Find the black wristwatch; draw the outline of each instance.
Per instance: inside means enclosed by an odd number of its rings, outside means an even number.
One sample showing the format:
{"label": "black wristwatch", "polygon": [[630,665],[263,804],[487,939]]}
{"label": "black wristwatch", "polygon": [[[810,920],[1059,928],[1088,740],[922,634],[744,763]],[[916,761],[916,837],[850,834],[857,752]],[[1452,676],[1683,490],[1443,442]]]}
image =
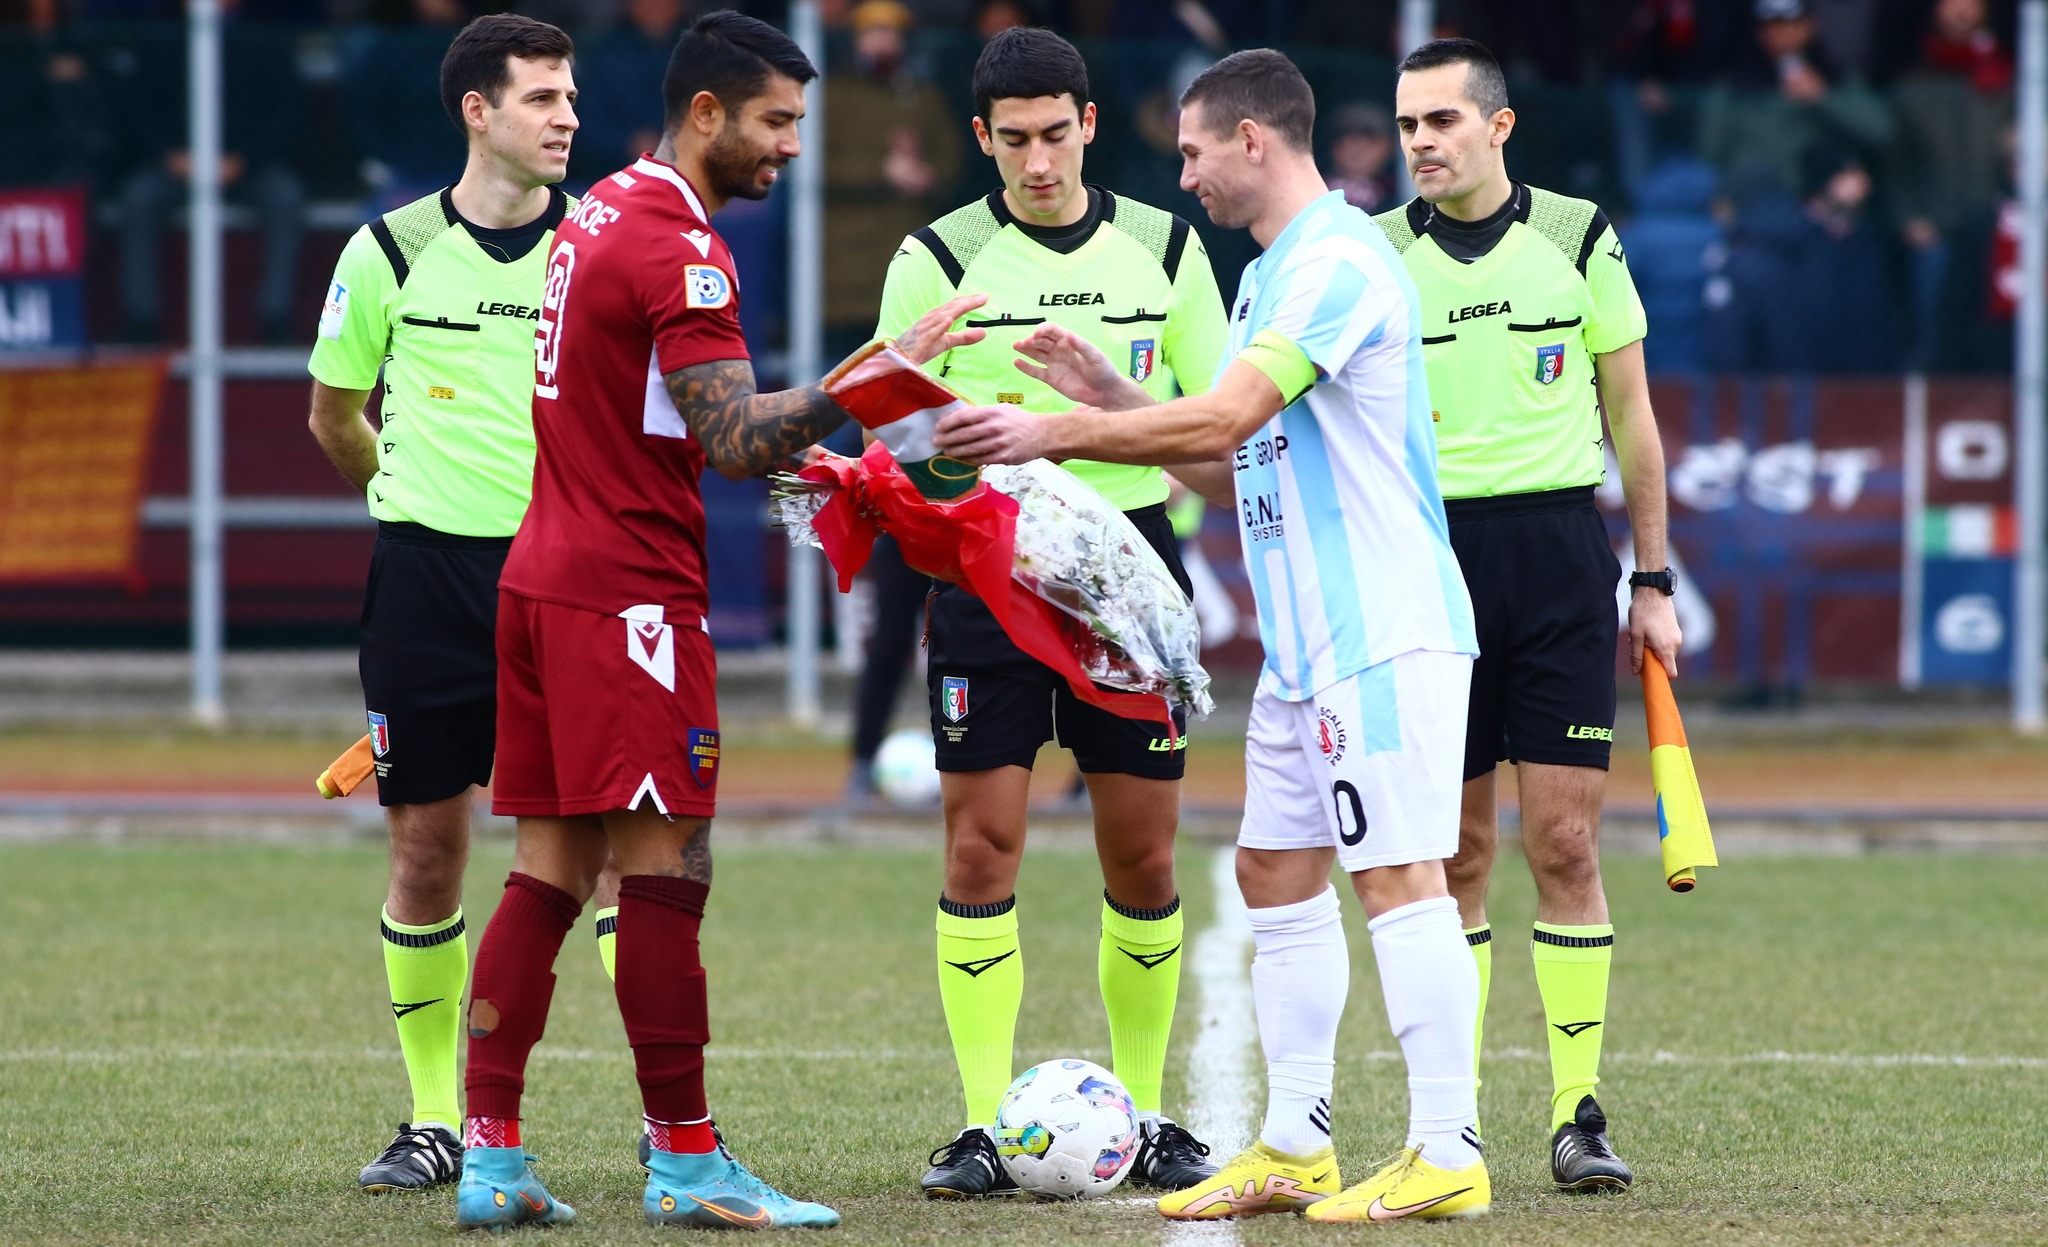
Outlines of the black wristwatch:
{"label": "black wristwatch", "polygon": [[1636,571],[1629,576],[1630,587],[1651,587],[1668,596],[1675,595],[1676,583],[1675,573],[1668,567],[1663,570],[1654,572]]}

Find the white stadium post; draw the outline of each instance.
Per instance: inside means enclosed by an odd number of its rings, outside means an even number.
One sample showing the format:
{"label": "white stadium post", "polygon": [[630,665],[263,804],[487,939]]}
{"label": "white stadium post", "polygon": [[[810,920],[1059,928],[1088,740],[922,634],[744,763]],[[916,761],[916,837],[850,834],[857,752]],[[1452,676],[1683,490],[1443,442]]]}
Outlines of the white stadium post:
{"label": "white stadium post", "polygon": [[222,97],[220,0],[190,0],[188,28],[188,139],[191,161],[188,232],[189,278],[189,356],[190,636],[192,671],[192,717],[205,726],[220,726],[226,721],[221,674],[224,633],[223,532],[221,518],[222,466],[222,310],[220,182]]}
{"label": "white stadium post", "polygon": [[[807,89],[807,114],[799,125],[804,156],[791,163],[789,218],[789,380],[792,385],[810,384],[822,376],[822,200],[824,169],[824,100],[825,40],[818,0],[793,0],[789,9],[790,33],[821,74]],[[793,723],[814,726],[820,718],[821,565],[819,553],[809,547],[791,546],[787,566],[787,712]]]}
{"label": "white stadium post", "polygon": [[[1403,57],[1434,37],[1436,7],[1435,0],[1401,0],[1398,30],[1400,53]],[[1414,196],[1415,190],[1408,173],[1405,156],[1397,140],[1394,197],[1397,202],[1404,202]]]}
{"label": "white stadium post", "polygon": [[2044,494],[2048,488],[2048,436],[2044,436],[2044,383],[2048,383],[2048,0],[2025,0],[2020,12],[2017,186],[2021,197],[2020,288],[2016,318],[2014,388],[2017,453],[2015,482],[2019,546],[2015,580],[2015,614],[2013,664],[2013,726],[2019,732],[2037,735],[2048,729],[2043,702],[2044,612],[2048,612],[2048,578],[2044,578],[2044,523],[2048,523]]}

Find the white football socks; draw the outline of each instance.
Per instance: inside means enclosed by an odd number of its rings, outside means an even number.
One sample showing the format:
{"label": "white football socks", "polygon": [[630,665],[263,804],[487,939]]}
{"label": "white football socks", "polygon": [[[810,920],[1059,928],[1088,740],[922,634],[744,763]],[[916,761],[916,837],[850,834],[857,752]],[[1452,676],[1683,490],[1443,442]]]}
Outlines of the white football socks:
{"label": "white football socks", "polygon": [[1465,940],[1456,900],[1444,897],[1402,905],[1369,922],[1390,1028],[1403,1049],[1409,1080],[1411,1107],[1409,1146],[1419,1146],[1428,1162],[1443,1168],[1460,1169],[1479,1161],[1474,1050],[1479,988],[1476,966]]}
{"label": "white football socks", "polygon": [[1256,950],[1251,973],[1257,1024],[1267,1065],[1269,1100],[1260,1139],[1269,1147],[1294,1156],[1310,1156],[1330,1145],[1329,1117],[1336,1036],[1349,988],[1349,962],[1336,889],[1327,887],[1315,897],[1291,905],[1248,909]]}

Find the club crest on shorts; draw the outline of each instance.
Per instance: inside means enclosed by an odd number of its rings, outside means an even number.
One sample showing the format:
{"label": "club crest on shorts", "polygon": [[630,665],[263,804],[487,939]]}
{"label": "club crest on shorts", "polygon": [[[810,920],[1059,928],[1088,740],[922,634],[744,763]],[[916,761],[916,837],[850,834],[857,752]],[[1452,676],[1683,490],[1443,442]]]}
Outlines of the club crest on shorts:
{"label": "club crest on shorts", "polygon": [[1535,378],[1540,384],[1549,385],[1561,377],[1564,362],[1565,344],[1560,343],[1538,347]]}
{"label": "club crest on shorts", "polygon": [[618,615],[626,622],[626,653],[630,659],[671,693],[675,691],[674,672],[675,668],[673,626],[665,623],[663,607],[657,603],[632,606]]}
{"label": "club crest on shorts", "polygon": [[1151,377],[1155,371],[1157,358],[1156,339],[1146,338],[1134,340],[1131,344],[1129,374],[1134,381],[1142,383]]}
{"label": "club crest on shorts", "polygon": [[390,742],[387,715],[376,712],[366,712],[374,757],[382,758],[389,752]]}
{"label": "club crest on shorts", "polygon": [[1326,708],[1319,711],[1317,726],[1317,741],[1320,752],[1330,765],[1335,766],[1344,757],[1347,741],[1347,734],[1339,716],[1332,710]]}
{"label": "club crest on shorts", "polygon": [[711,788],[715,782],[720,758],[719,732],[714,729],[690,728],[688,732],[686,746],[691,777],[700,788]]}
{"label": "club crest on shorts", "polygon": [[942,678],[941,705],[943,716],[950,722],[959,722],[965,718],[968,712],[968,678],[947,676]]}

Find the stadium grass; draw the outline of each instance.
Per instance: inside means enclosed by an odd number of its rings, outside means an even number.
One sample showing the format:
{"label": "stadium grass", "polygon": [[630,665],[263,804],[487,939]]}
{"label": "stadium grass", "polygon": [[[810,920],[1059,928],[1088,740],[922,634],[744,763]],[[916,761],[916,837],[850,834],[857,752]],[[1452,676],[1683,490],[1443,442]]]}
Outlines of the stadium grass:
{"label": "stadium grass", "polygon": [[[1620,937],[1603,1098],[1641,1182],[1623,1199],[1566,1199],[1547,1185],[1547,1066],[1524,933],[1534,905],[1520,861],[1505,858],[1492,909],[1498,940],[1484,1100],[1496,1214],[1474,1225],[1347,1230],[1263,1217],[1234,1231],[1248,1245],[1318,1242],[1381,1232],[1446,1244],[2048,1242],[2048,1180],[2041,1137],[2048,1090],[2039,859],[1928,856],[1732,863],[1684,898],[1665,893],[1648,858],[1613,858],[1607,872]],[[15,1244],[419,1243],[453,1238],[450,1193],[365,1198],[353,1181],[406,1107],[378,969],[374,920],[385,868],[377,845],[263,846],[193,843],[9,846],[0,860],[0,1242]],[[929,1204],[914,1195],[925,1152],[955,1128],[959,1101],[932,983],[931,906],[939,884],[934,850],[722,844],[707,936],[716,1035],[709,1068],[713,1106],[740,1155],[786,1190],[832,1201],[848,1219],[826,1242],[853,1243],[1192,1243],[1139,1202]],[[585,924],[564,947],[552,1025],[531,1069],[527,1140],[552,1188],[582,1214],[549,1242],[669,1242],[640,1222],[631,1060]],[[1107,1054],[1092,964],[1100,882],[1089,854],[1034,850],[1021,889],[1028,981],[1020,1057]],[[1353,909],[1354,975],[1338,1070],[1337,1143],[1350,1179],[1398,1143],[1404,1093],[1364,933]],[[509,859],[505,843],[484,842],[474,859],[467,910],[480,932]],[[1191,936],[1210,921],[1209,847],[1189,847],[1181,868]],[[1200,989],[1186,975],[1177,1053],[1185,1060]],[[1186,1109],[1183,1065],[1169,1068],[1168,1108]],[[1977,1057],[1976,1064],[1895,1063],[1915,1055]],[[1252,1118],[1264,1091],[1248,1064]]]}

